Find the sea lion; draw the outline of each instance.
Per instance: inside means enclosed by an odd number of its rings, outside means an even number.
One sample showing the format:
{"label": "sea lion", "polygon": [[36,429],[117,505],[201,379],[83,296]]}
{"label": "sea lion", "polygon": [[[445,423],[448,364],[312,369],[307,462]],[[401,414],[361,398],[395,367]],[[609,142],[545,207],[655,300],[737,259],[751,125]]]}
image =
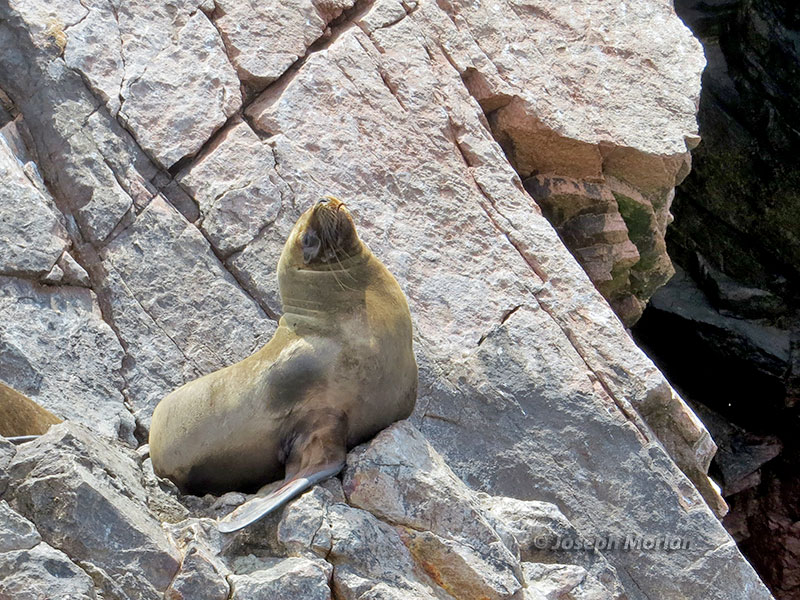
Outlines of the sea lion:
{"label": "sea lion", "polygon": [[63,422],[58,417],[42,407],[26,396],[0,381],[0,435],[18,443],[27,441],[45,433],[51,425]]}
{"label": "sea lion", "polygon": [[155,472],[175,482],[181,491],[197,494],[252,490],[283,477],[283,483],[275,493],[246,502],[219,524],[220,530],[229,532],[249,524],[313,484],[342,470],[347,450],[367,440],[387,426],[410,415],[416,401],[417,367],[412,347],[412,325],[407,301],[394,277],[359,238],[347,207],[339,200],[328,195],[304,212],[288,237],[278,263],[278,283],[284,313],[272,339],[258,351],[242,361],[188,383],[166,396],[154,410],[150,432],[150,454]]}

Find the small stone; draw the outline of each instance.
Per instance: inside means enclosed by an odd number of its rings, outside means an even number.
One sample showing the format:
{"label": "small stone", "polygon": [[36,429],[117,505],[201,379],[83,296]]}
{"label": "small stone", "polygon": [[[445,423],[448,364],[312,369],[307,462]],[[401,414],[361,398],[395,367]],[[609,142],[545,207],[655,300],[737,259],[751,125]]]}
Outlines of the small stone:
{"label": "small stone", "polygon": [[192,547],[185,554],[178,573],[165,593],[165,600],[226,600],[230,593],[230,586],[224,576],[217,569],[211,560],[200,550],[196,547]]}
{"label": "small stone", "polygon": [[329,583],[334,567],[323,560],[292,557],[278,561],[269,568],[252,572],[246,575],[230,575],[233,593],[233,600],[294,600],[300,598],[307,600],[331,600],[331,592]]}
{"label": "small stone", "polygon": [[61,598],[73,600],[96,600],[96,595],[92,579],[87,573],[71,561],[67,555],[45,543],[40,543],[33,548],[6,552],[0,555],[0,597],[18,600],[40,600],[44,598]]}
{"label": "small stone", "polygon": [[41,541],[41,537],[36,530],[35,525],[14,511],[13,511],[5,500],[0,500],[0,552],[6,552],[14,550],[27,550],[33,548]]}
{"label": "small stone", "polygon": [[54,264],[51,270],[43,277],[41,279],[43,283],[52,284],[57,284],[61,282],[64,277],[64,273],[62,269],[57,265],[59,264]]}
{"label": "small stone", "polygon": [[90,288],[91,282],[88,274],[84,268],[77,262],[69,252],[64,252],[57,262],[57,266],[59,266],[63,274],[62,280],[64,284]]}

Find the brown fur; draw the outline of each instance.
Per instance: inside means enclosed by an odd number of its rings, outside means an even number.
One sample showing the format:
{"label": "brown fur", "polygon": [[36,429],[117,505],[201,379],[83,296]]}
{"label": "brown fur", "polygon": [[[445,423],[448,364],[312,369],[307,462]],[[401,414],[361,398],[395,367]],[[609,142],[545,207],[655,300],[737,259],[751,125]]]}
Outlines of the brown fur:
{"label": "brown fur", "polygon": [[410,416],[416,399],[417,369],[412,347],[412,324],[407,302],[395,278],[359,239],[353,221],[343,203],[331,196],[316,203],[301,216],[286,242],[277,268],[284,313],[274,337],[260,350],[240,362],[183,385],[161,401],[154,412],[150,432],[150,450],[154,472],[175,482],[181,490],[198,494],[254,489],[283,477],[285,481],[308,477],[344,463],[346,450],[370,438],[392,422]]}

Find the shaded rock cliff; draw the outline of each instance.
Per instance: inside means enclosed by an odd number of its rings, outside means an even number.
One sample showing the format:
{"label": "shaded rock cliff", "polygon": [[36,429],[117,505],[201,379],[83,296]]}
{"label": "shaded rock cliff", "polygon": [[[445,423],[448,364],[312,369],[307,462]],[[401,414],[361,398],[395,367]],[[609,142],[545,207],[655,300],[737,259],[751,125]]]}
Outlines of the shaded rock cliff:
{"label": "shaded rock cliff", "polygon": [[779,598],[800,599],[800,476],[800,449],[797,432],[800,427],[800,253],[800,207],[799,184],[800,114],[798,107],[800,48],[800,13],[795,3],[782,1],[728,0],[708,3],[680,0],[675,8],[703,43],[707,60],[698,118],[702,142],[693,153],[693,170],[677,191],[673,209],[675,221],[668,230],[668,250],[682,273],[656,294],[635,332],[686,397],[708,408],[701,415],[721,448],[713,468],[732,510],[724,522]]}
{"label": "shaded rock cliff", "polygon": [[[18,562],[37,574],[37,553],[57,553],[79,594],[119,598],[192,595],[184,590],[209,577],[220,591],[317,583],[332,579],[335,597],[376,598],[398,587],[426,597],[520,597],[528,580],[562,579],[537,593],[557,597],[581,580],[630,599],[771,597],[717,519],[727,508],[705,473],[716,448],[706,429],[631,338],[587,272],[628,323],[637,318],[644,298],[672,271],[662,245],[674,185],[688,172],[688,147],[696,143],[694,115],[702,53],[667,1],[632,2],[526,3],[293,1],[244,11],[236,2],[110,3],[0,2],[0,84],[4,106],[0,155],[11,184],[0,189],[0,378],[73,423],[16,452],[8,479],[11,524],[26,535]],[[220,567],[214,545],[187,546],[192,529],[166,540],[157,523],[202,515],[203,504],[181,508],[171,499],[125,490],[147,474],[125,448],[144,442],[152,409],[162,396],[188,380],[243,358],[269,340],[281,310],[274,273],[280,247],[300,211],[325,192],[347,200],[363,238],[397,277],[412,306],[421,389],[412,422],[467,486],[492,496],[555,505],[548,512],[582,539],[671,536],[690,542],[679,550],[581,551],[580,560],[515,554],[513,513],[528,510],[496,507],[498,525],[450,526],[449,521],[479,520],[480,511],[423,520],[413,506],[438,507],[423,498],[392,507],[387,482],[370,494],[383,500],[350,518],[359,481],[345,477],[346,509],[336,488],[312,493],[325,517],[320,551],[342,561],[272,562],[269,574],[258,560],[283,556],[288,545],[252,550],[256,566]],[[402,585],[374,557],[361,564],[350,547],[363,534],[386,540],[405,573]],[[123,524],[75,537],[59,528],[91,509]],[[61,435],[75,448],[71,463],[52,465],[33,456]],[[77,422],[100,434],[113,456],[95,461]],[[147,555],[130,554],[138,571],[125,571],[128,543]],[[401,455],[412,472],[426,454]],[[647,48],[640,42],[648,31],[660,32]],[[583,271],[558,235],[584,263]],[[465,489],[453,479],[448,494]]]}

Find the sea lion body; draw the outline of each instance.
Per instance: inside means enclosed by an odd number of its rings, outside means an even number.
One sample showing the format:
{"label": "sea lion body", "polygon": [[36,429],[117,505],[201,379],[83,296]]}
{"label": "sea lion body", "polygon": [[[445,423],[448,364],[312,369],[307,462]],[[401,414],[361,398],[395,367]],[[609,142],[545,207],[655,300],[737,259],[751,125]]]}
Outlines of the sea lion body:
{"label": "sea lion body", "polygon": [[196,493],[253,490],[270,481],[310,474],[332,464],[343,464],[346,450],[370,438],[386,426],[411,414],[416,398],[417,368],[412,348],[412,330],[409,309],[398,283],[385,267],[357,237],[346,245],[349,251],[323,262],[305,262],[316,247],[305,234],[314,221],[315,206],[301,216],[285,246],[278,265],[278,279],[284,311],[274,336],[264,347],[240,362],[185,384],[162,400],[154,411],[150,433],[150,452],[156,473],[172,480],[181,490]]}
{"label": "sea lion body", "polygon": [[0,435],[5,437],[34,436],[46,433],[50,426],[61,422],[61,420],[49,411],[45,409],[23,394],[0,381]]}

